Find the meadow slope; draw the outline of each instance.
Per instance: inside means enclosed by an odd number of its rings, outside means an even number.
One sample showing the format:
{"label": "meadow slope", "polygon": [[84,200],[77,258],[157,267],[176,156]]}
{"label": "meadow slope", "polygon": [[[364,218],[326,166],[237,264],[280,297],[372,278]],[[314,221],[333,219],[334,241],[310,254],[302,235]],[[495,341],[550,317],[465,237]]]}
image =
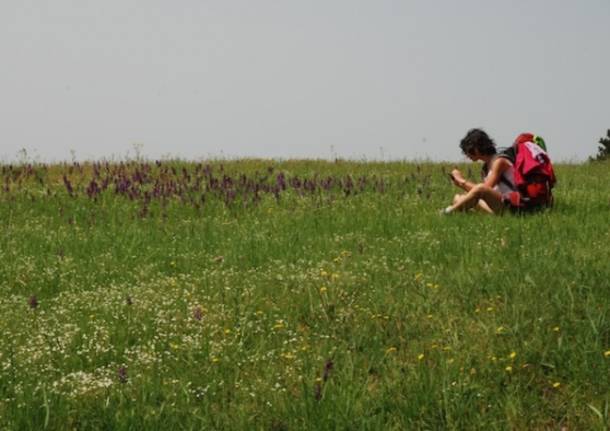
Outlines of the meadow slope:
{"label": "meadow slope", "polygon": [[[295,430],[300,429],[555,429],[608,430],[610,421],[610,164],[557,165],[556,205],[552,210],[529,216],[437,215],[455,193],[447,179],[448,164],[395,162],[218,160],[200,163],[179,161],[0,166],[0,429],[106,429],[110,430],[225,429]],[[475,165],[463,165],[473,178],[479,176]]]}

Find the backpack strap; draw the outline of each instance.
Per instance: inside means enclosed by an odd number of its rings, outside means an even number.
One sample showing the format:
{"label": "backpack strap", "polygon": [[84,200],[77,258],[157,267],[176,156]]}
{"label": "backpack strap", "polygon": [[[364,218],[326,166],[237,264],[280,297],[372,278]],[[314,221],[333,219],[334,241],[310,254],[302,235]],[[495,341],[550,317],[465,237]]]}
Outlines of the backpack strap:
{"label": "backpack strap", "polygon": [[515,146],[511,146],[509,147],[503,148],[498,152],[497,157],[500,157],[508,159],[513,165],[515,164],[517,151]]}

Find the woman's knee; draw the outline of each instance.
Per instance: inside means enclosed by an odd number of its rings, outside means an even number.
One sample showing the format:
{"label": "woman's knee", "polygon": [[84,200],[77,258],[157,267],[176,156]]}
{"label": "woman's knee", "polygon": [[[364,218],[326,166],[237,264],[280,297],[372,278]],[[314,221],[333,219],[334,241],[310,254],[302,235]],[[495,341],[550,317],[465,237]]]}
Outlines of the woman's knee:
{"label": "woman's knee", "polygon": [[494,190],[484,184],[476,184],[471,190],[471,192],[477,196],[479,198],[480,198],[485,194],[492,190]]}

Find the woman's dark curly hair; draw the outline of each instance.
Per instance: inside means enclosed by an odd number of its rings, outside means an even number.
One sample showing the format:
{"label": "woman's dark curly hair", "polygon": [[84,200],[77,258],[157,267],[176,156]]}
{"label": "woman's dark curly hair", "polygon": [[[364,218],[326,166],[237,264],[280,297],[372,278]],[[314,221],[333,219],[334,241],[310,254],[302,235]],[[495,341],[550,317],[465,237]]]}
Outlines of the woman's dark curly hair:
{"label": "woman's dark curly hair", "polygon": [[476,129],[476,128],[468,131],[465,137],[460,141],[460,147],[464,154],[472,154],[475,149],[478,150],[481,155],[493,155],[497,153],[496,146],[493,140],[488,136],[486,132],[481,129]]}

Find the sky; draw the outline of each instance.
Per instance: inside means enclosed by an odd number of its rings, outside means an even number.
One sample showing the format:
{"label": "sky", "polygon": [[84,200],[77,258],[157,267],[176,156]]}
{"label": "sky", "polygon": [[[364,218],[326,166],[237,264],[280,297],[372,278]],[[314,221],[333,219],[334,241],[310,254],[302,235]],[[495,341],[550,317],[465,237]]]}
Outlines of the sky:
{"label": "sky", "polygon": [[0,0],[0,163],[23,159],[42,162],[69,160],[120,160],[138,155],[149,159],[174,158],[190,159],[262,157],[280,159],[292,158],[460,161],[459,141],[471,127],[483,127],[501,147],[510,145],[518,133],[528,131],[544,136],[553,161],[580,162],[597,152],[597,142],[610,128],[610,0],[458,0],[307,0],[52,0]]}

